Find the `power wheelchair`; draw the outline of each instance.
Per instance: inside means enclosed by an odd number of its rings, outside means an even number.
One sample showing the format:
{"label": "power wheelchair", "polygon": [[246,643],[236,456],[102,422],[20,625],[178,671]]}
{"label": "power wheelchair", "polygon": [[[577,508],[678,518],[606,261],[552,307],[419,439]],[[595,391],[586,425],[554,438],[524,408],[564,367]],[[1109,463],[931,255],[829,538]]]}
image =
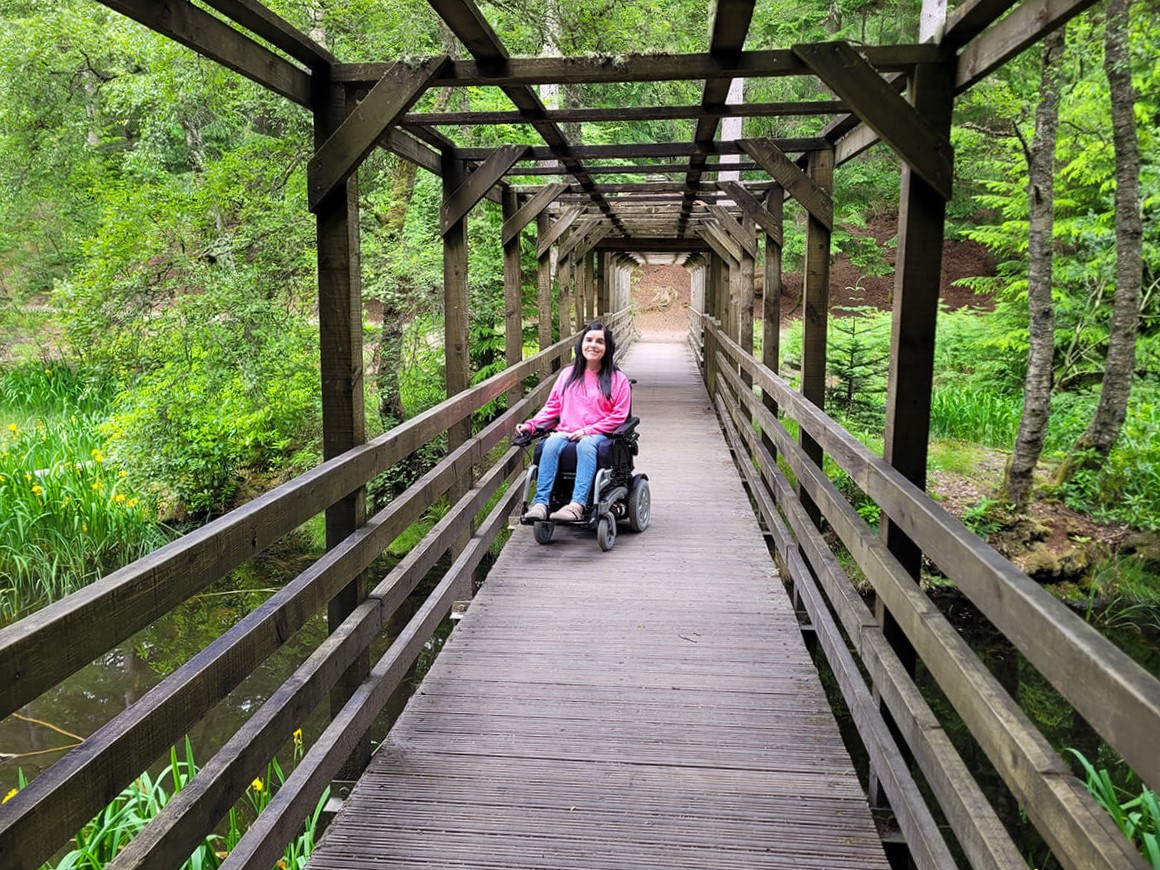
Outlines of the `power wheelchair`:
{"label": "power wheelchair", "polygon": [[[552,432],[552,427],[542,427],[513,439],[513,445],[526,446],[535,442],[533,461],[526,476],[520,520],[522,525],[534,525],[534,539],[541,544],[550,544],[556,524],[595,529],[598,545],[602,551],[609,551],[615,544],[618,523],[625,522],[633,532],[642,532],[648,527],[651,517],[651,498],[647,474],[634,474],[633,458],[638,452],[638,417],[630,417],[598,447],[595,477],[582,518],[575,521],[551,520],[539,521],[525,516],[535,491],[535,481],[544,439]],[[576,446],[571,442],[562,449],[548,507],[550,514],[571,501],[576,469]]]}

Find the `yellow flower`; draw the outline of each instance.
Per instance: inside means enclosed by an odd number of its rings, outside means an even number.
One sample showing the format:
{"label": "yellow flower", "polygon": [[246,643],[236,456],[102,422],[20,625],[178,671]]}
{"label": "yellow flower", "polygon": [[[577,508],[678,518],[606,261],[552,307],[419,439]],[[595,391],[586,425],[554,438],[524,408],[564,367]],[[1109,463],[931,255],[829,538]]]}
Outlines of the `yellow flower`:
{"label": "yellow flower", "polygon": [[127,475],[127,471],[123,469],[121,469],[118,476],[122,478],[126,477]]}
{"label": "yellow flower", "polygon": [[94,453],[94,461],[98,463],[103,463],[105,459],[100,453]]}
{"label": "yellow flower", "polygon": [[114,497],[114,499],[118,504],[126,502],[126,496],[118,492]]}
{"label": "yellow flower", "polygon": [[303,742],[303,732],[301,728],[297,728],[293,733],[293,740],[295,746],[302,746]]}
{"label": "yellow flower", "polygon": [[18,426],[14,423],[10,423],[7,428],[11,432],[15,433],[19,431]]}
{"label": "yellow flower", "polygon": [[42,487],[38,485],[33,485],[32,490],[33,494],[37,496],[41,496],[44,491]]}
{"label": "yellow flower", "polygon": [[88,528],[87,524],[82,524],[82,532],[88,533]]}
{"label": "yellow flower", "polygon": [[251,784],[251,789],[256,793],[261,793],[263,790],[263,783],[261,778],[255,778]]}
{"label": "yellow flower", "polygon": [[26,481],[31,482],[33,478],[32,477],[31,473],[26,472],[25,475]]}
{"label": "yellow flower", "polygon": [[51,370],[46,368],[43,372],[47,375],[51,375]]}
{"label": "yellow flower", "polygon": [[134,507],[138,504],[138,500],[135,498],[129,500],[127,504],[130,508]]}
{"label": "yellow flower", "polygon": [[4,797],[0,802],[0,804],[6,803],[18,794],[18,788],[12,788]]}

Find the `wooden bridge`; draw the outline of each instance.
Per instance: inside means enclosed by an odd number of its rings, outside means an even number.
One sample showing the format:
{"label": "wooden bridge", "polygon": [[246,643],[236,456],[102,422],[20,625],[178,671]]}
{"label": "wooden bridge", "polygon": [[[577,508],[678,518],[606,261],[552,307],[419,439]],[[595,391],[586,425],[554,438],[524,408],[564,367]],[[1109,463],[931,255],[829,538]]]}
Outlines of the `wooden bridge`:
{"label": "wooden bridge", "polygon": [[[745,49],[754,0],[713,1],[706,52],[601,58],[513,58],[471,0],[429,0],[471,58],[349,65],[255,0],[100,0],[105,4],[311,111],[317,149],[308,166],[309,207],[317,219],[324,461],[319,467],[0,632],[0,717],[15,712],[320,513],[326,512],[327,554],[13,796],[0,810],[0,868],[38,868],[317,613],[328,612],[329,636],[113,861],[112,868],[176,868],[213,832],[313,709],[328,709],[328,725],[222,866],[272,868],[329,786],[357,780],[310,866],[624,867],[882,866],[887,857],[921,867],[1020,868],[1026,861],[914,677],[933,682],[1061,865],[1080,869],[1143,867],[1145,863],[1025,714],[917,585],[923,563],[935,565],[1152,789],[1160,788],[1160,684],[925,495],[930,391],[945,209],[954,182],[950,131],[954,97],[1091,5],[1092,0],[963,0],[950,15],[941,0],[925,0],[917,44],[855,47],[843,42]],[[639,342],[625,363],[639,379],[643,471],[654,481],[654,527],[603,554],[583,535],[537,547],[523,528],[508,536],[525,457],[508,442],[514,424],[540,405],[581,324],[599,316],[631,345],[630,272],[657,253],[679,258],[693,280],[689,344]],[[372,440],[365,437],[357,168],[378,147],[442,176],[446,401]],[[833,169],[881,140],[902,166],[890,376],[883,455],[872,453],[824,415]],[[506,371],[471,387],[468,350],[467,214],[489,198],[503,209]],[[778,377],[780,281],[787,197],[803,208],[803,346],[800,391]],[[701,104],[547,108],[535,84],[629,83],[703,79]],[[464,617],[395,730],[372,756],[371,727],[455,602],[471,600]],[[693,141],[584,146],[567,140],[562,123],[695,118]],[[382,510],[366,515],[367,482],[446,433],[447,457]],[[734,103],[727,98],[734,80],[808,76],[835,99],[803,103]],[[515,111],[430,114],[410,111],[430,88],[498,87]],[[826,115],[817,136],[779,139],[720,136],[723,118]],[[866,789],[855,775],[816,675],[822,658],[869,761]],[[441,520],[385,578],[369,574],[378,555],[435,503],[449,505]],[[543,142],[464,148],[449,130],[521,122]],[[880,509],[880,529],[870,529],[822,470],[824,456]],[[441,579],[376,663],[369,650],[431,573]],[[754,267],[762,259],[764,344],[754,357]],[[534,297],[540,352],[524,360],[524,304]],[[525,293],[519,253],[534,225],[535,289]],[[476,432],[472,415],[502,396],[507,408]],[[871,809],[902,842],[886,856]],[[506,543],[474,600],[487,554]],[[870,605],[855,589],[847,569],[874,589]]]}

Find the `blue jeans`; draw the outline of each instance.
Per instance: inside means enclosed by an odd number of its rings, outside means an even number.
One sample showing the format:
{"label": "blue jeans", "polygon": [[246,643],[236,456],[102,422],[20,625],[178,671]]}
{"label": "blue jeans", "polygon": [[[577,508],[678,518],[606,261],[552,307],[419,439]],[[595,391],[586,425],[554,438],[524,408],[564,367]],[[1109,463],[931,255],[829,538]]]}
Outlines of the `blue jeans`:
{"label": "blue jeans", "polygon": [[[571,501],[582,505],[586,505],[596,471],[597,461],[597,451],[599,444],[607,439],[607,435],[597,434],[583,437],[576,444],[577,462],[575,480]],[[569,442],[565,436],[554,433],[547,438],[543,445],[537,472],[536,490],[533,503],[548,504],[551,491],[556,477],[560,453]]]}

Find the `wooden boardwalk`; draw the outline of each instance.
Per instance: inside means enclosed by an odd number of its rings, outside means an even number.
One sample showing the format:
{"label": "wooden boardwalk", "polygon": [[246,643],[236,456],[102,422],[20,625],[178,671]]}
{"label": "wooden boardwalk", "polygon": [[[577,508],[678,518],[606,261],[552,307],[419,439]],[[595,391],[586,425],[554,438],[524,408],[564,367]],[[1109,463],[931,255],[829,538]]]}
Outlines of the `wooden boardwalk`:
{"label": "wooden boardwalk", "polygon": [[600,553],[593,534],[558,528],[552,545],[538,546],[527,527],[518,528],[465,616],[314,853],[309,868],[452,867],[498,868],[887,868],[863,794],[690,356],[681,343],[646,342],[635,345],[622,367],[635,379],[634,412],[643,419],[637,470],[649,474],[653,498],[653,526],[640,536],[623,529],[612,552]]}

